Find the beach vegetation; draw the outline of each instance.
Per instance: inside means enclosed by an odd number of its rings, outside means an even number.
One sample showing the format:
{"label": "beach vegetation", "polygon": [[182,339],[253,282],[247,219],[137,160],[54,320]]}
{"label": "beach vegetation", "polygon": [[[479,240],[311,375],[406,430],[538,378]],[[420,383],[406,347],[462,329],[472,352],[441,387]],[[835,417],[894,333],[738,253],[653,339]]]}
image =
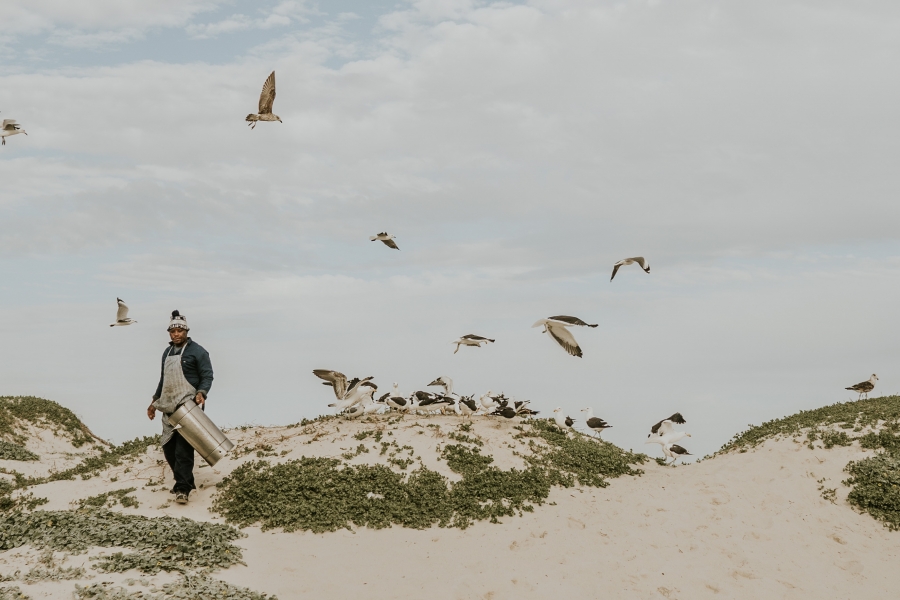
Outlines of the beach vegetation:
{"label": "beach vegetation", "polygon": [[53,401],[31,396],[1,396],[0,401],[0,438],[23,445],[27,439],[23,425],[29,424],[51,430],[56,435],[62,434],[69,438],[74,447],[79,448],[86,444],[101,443],[106,445],[106,442],[96,437],[80,419],[70,410]]}

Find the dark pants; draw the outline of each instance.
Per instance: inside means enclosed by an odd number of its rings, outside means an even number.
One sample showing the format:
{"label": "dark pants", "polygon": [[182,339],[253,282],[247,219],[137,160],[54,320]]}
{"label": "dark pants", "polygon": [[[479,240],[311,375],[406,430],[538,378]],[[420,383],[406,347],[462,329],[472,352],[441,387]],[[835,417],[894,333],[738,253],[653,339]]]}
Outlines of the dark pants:
{"label": "dark pants", "polygon": [[174,474],[175,484],[172,490],[176,493],[183,492],[187,494],[196,488],[193,475],[194,459],[194,449],[176,430],[172,437],[163,447],[165,457]]}

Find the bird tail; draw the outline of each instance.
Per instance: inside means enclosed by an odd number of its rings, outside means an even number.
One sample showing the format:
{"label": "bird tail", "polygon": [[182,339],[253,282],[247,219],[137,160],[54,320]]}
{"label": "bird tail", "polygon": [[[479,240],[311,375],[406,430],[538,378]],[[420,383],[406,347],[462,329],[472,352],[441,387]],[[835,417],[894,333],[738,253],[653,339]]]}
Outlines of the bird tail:
{"label": "bird tail", "polygon": [[376,237],[370,237],[370,240],[373,241],[377,241],[378,238]]}
{"label": "bird tail", "polygon": [[245,120],[249,122],[250,121],[258,121],[259,119],[258,115],[256,114],[248,114]]}

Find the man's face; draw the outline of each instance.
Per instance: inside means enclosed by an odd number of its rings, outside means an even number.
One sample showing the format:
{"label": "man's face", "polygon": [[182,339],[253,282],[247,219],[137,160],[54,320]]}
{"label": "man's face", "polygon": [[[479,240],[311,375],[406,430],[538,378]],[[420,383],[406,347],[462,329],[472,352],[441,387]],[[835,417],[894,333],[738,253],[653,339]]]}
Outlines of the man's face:
{"label": "man's face", "polygon": [[174,328],[169,331],[171,341],[176,345],[181,345],[185,342],[188,333],[186,329],[178,328]]}

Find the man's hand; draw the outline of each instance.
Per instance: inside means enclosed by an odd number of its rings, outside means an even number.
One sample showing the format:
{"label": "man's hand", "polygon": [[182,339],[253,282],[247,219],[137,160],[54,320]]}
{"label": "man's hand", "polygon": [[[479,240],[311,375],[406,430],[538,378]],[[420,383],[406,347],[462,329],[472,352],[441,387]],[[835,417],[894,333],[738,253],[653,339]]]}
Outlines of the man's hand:
{"label": "man's hand", "polygon": [[156,408],[151,402],[151,404],[147,409],[147,415],[150,420],[154,420],[156,412]]}
{"label": "man's hand", "polygon": [[205,398],[203,394],[199,392],[198,392],[195,399],[195,403],[199,406],[202,407],[205,403]]}

